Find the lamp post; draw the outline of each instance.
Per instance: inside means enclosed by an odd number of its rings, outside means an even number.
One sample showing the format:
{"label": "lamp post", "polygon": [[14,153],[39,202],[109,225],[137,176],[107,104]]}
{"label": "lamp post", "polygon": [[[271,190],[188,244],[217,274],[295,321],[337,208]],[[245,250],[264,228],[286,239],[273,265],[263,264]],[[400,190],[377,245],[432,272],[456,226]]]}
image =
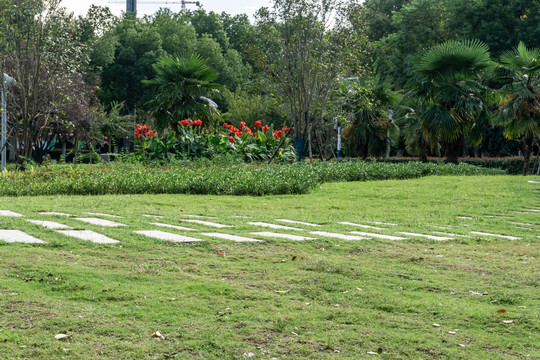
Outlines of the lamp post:
{"label": "lamp post", "polygon": [[7,89],[13,81],[11,77],[4,73],[3,76],[3,81],[1,95],[2,110],[1,121],[1,140],[0,144],[1,154],[1,162],[0,171],[3,172],[6,167],[6,163],[7,157],[6,158],[7,150],[7,118],[6,101]]}

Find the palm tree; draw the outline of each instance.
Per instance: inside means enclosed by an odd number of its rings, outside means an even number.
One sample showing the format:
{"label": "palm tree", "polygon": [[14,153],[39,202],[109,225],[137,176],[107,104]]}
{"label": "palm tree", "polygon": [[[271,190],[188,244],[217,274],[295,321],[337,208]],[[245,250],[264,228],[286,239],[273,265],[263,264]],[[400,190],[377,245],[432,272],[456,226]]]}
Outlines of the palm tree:
{"label": "palm tree", "polygon": [[491,93],[489,89],[482,84],[482,75],[492,67],[487,45],[477,40],[471,41],[449,41],[435,46],[426,51],[420,58],[416,65],[415,72],[420,77],[417,87],[417,92],[426,107],[424,123],[427,128],[436,133],[445,149],[446,162],[458,163],[459,154],[463,150],[466,136],[477,146],[481,141],[481,136],[478,126],[478,121],[490,119],[490,113],[486,103]]}
{"label": "palm tree", "polygon": [[203,58],[199,55],[162,57],[153,67],[157,73],[154,79],[142,81],[155,89],[155,96],[149,103],[151,107],[151,112],[155,119],[156,130],[162,131],[168,128],[178,131],[177,122],[188,118],[206,120],[206,124],[214,120],[217,111],[204,99],[212,93],[220,90],[223,86],[214,82],[218,77],[218,72],[208,66]]}
{"label": "palm tree", "polygon": [[524,43],[520,42],[516,48],[502,54],[500,60],[501,64],[495,69],[495,77],[502,85],[502,90],[504,98],[499,104],[499,112],[496,120],[505,126],[505,135],[509,138],[522,138],[524,159],[523,175],[527,175],[530,167],[530,160],[534,139],[540,137],[540,48],[527,49]]}
{"label": "palm tree", "polygon": [[399,138],[399,128],[395,123],[389,113],[389,110],[398,104],[401,100],[401,93],[391,90],[391,83],[377,75],[373,80],[368,98],[363,100],[360,92],[363,88],[358,80],[345,84],[347,95],[345,99],[344,110],[349,113],[349,125],[343,130],[343,135],[349,144],[352,155],[359,155],[365,159],[369,155],[378,156],[382,156],[387,153],[391,141]]}

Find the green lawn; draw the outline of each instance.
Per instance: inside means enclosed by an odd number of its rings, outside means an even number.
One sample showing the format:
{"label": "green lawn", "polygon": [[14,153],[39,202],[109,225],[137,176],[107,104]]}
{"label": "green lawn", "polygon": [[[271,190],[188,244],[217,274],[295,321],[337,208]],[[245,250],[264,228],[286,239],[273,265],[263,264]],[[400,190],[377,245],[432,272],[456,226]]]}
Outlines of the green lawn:
{"label": "green lawn", "polygon": [[[357,359],[361,358],[404,359],[434,358],[473,359],[540,359],[540,265],[540,212],[520,212],[524,209],[540,209],[540,184],[527,182],[539,177],[506,176],[430,177],[408,180],[324,184],[310,194],[257,197],[174,195],[65,196],[0,198],[0,209],[24,213],[24,218],[0,217],[0,229],[20,229],[48,243],[44,245],[8,244],[0,241],[0,354],[2,359],[192,359],[225,359],[253,357],[267,359]],[[367,224],[371,221],[394,223],[398,226],[371,225],[387,228],[376,232],[395,236],[398,232],[430,233],[437,231],[469,236],[446,241],[413,238],[399,241],[376,239],[353,241],[324,238],[308,241],[269,239],[259,243],[239,243],[202,236],[201,232],[221,232],[251,237],[251,231],[270,231],[310,235],[306,232],[264,229],[246,223],[250,221],[276,222],[277,217],[321,224],[320,230],[329,232],[374,231],[337,223],[345,221]],[[66,237],[24,219],[53,220],[80,229],[92,229],[122,242],[112,245],[102,245]],[[130,225],[122,228],[103,228],[61,216],[39,215],[38,211],[55,211],[87,216],[84,212],[108,213],[125,217],[113,220]],[[207,240],[199,243],[179,244],[148,238],[133,232],[139,230],[162,230]],[[187,214],[219,217],[209,220],[235,227],[215,230],[199,224],[177,223]],[[198,229],[189,233],[148,224],[155,221]],[[474,230],[522,238],[517,240],[469,234]],[[54,335],[62,333],[72,335],[66,340],[55,340]],[[142,214],[163,215],[161,219],[147,218]],[[158,330],[165,339],[151,336]]]}

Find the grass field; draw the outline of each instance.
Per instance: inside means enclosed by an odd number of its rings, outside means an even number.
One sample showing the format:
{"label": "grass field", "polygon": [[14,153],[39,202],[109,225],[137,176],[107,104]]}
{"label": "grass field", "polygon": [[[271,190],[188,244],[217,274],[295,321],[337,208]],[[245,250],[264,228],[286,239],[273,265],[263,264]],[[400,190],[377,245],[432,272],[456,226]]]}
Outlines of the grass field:
{"label": "grass field", "polygon": [[[18,218],[0,217],[0,229],[20,229],[47,242],[43,245],[0,243],[0,359],[238,359],[251,357],[265,359],[349,359],[370,358],[393,359],[449,358],[454,359],[540,359],[540,211],[540,189],[537,177],[508,176],[430,177],[408,180],[324,184],[310,194],[255,197],[172,195],[65,196],[0,198],[0,210],[12,210],[26,216]],[[374,231],[337,223],[374,221],[398,224],[376,232],[383,234],[444,232],[459,235],[454,240],[438,241],[415,237],[399,241],[372,239],[352,241],[326,238],[303,231],[270,230],[247,224],[250,220],[276,223],[280,217],[322,225],[319,230],[346,234],[350,231]],[[53,220],[80,229],[90,229],[121,241],[117,244],[103,245],[70,238],[25,220]],[[319,240],[295,241],[273,238],[257,243],[237,243],[205,236],[201,232],[219,232],[254,237],[251,233],[264,230],[313,236]],[[112,219],[130,226],[109,228],[86,224],[72,218],[38,214],[42,211],[58,211],[80,216],[87,212],[115,214],[124,218]],[[207,240],[202,242],[182,244],[152,239],[133,232],[139,230],[163,230]],[[187,214],[218,217],[210,220],[234,227],[214,230],[200,224],[182,222]],[[196,228],[189,233],[148,224],[156,220],[142,214],[165,216],[159,222]],[[475,235],[471,231],[519,237],[517,241],[495,236]],[[55,340],[57,334],[71,335],[63,340]],[[158,330],[164,338],[151,336]]]}

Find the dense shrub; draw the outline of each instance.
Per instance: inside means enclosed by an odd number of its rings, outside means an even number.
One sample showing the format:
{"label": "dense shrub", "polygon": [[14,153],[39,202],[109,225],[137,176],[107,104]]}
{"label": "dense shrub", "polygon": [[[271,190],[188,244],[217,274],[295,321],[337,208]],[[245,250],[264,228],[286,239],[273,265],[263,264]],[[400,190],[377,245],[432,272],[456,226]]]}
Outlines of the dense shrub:
{"label": "dense shrub", "polygon": [[[523,157],[507,157],[505,158],[460,158],[460,162],[486,168],[504,169],[509,174],[513,175],[522,174],[524,161]],[[391,163],[407,163],[412,161],[415,162],[419,159],[416,158],[394,157],[381,160],[381,161]],[[531,157],[531,166],[535,168],[530,171],[537,169],[540,162],[540,157]],[[442,164],[444,160],[440,158],[432,158],[428,161],[432,163]]]}
{"label": "dense shrub", "polygon": [[23,172],[7,173],[0,175],[0,196],[57,195],[141,194],[175,193],[196,194],[239,195],[296,194],[307,193],[319,184],[326,182],[407,179],[430,175],[492,175],[505,174],[503,170],[481,168],[466,164],[455,165],[429,164],[415,162],[396,164],[369,161],[367,162],[336,162],[277,165],[255,165],[235,164],[226,166],[178,167],[161,168],[130,165],[95,166],[77,167],[62,166],[41,168]]}

